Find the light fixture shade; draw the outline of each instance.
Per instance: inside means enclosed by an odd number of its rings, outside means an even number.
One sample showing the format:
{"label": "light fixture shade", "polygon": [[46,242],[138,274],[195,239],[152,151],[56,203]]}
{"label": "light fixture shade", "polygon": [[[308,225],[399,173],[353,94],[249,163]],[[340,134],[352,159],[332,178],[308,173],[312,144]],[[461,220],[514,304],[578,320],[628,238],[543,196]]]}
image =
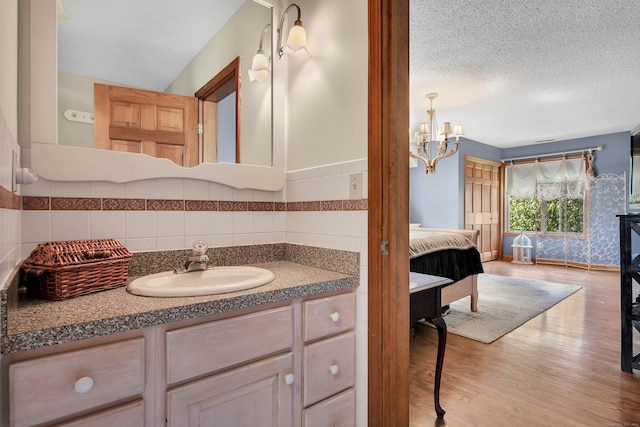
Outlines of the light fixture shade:
{"label": "light fixture shade", "polygon": [[430,133],[429,126],[427,123],[421,123],[419,127],[419,134],[422,135],[426,135]]}
{"label": "light fixture shade", "polygon": [[458,124],[457,124],[455,125],[454,126],[454,130],[453,132],[454,136],[459,137],[464,136],[462,125]]}
{"label": "light fixture shade", "polygon": [[308,52],[306,48],[306,32],[300,21],[296,21],[295,25],[290,29],[289,33],[284,49],[284,53],[291,56],[307,56]]}
{"label": "light fixture shade", "polygon": [[257,51],[259,52],[253,57],[251,69],[248,70],[250,82],[254,81],[265,82],[269,79],[270,74],[269,65],[269,61],[265,54],[261,51]]}
{"label": "light fixture shade", "polygon": [[440,135],[446,136],[447,135],[453,132],[452,131],[452,130],[450,122],[444,122],[442,132],[441,130]]}

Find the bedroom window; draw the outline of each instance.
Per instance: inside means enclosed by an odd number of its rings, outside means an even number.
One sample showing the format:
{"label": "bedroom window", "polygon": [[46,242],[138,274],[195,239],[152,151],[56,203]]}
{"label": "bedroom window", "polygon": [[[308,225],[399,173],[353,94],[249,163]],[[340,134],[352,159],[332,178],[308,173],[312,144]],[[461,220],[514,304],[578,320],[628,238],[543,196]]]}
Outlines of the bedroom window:
{"label": "bedroom window", "polygon": [[547,201],[534,196],[526,199],[521,199],[510,196],[508,208],[508,231],[513,232],[518,232],[522,230],[530,232],[555,233],[582,233],[584,220],[584,199],[571,199],[563,197]]}
{"label": "bedroom window", "polygon": [[507,222],[508,232],[520,232],[521,230],[546,234],[582,234],[584,230],[586,193],[588,185],[585,163],[583,157],[571,159],[564,158],[541,162],[537,161],[525,163],[507,165],[506,170]]}

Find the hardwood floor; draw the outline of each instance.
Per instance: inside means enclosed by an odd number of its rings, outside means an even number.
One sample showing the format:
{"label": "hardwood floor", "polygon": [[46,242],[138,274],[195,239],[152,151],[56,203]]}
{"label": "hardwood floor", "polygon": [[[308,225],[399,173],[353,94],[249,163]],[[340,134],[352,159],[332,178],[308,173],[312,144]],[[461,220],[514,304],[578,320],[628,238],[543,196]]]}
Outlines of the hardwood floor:
{"label": "hardwood floor", "polygon": [[[436,330],[428,327],[418,327],[410,345],[410,426],[518,426],[522,427],[551,426],[640,426],[640,371],[630,374],[620,371],[620,326],[619,273],[584,270],[570,267],[533,265],[517,265],[502,261],[492,261],[484,264],[485,273],[524,277],[562,283],[579,284],[584,288],[492,344],[485,344],[452,334],[448,335],[441,390],[441,404],[447,412],[441,421],[436,418],[433,403],[433,382],[437,342]],[[639,334],[635,334],[636,353],[640,345]]]}

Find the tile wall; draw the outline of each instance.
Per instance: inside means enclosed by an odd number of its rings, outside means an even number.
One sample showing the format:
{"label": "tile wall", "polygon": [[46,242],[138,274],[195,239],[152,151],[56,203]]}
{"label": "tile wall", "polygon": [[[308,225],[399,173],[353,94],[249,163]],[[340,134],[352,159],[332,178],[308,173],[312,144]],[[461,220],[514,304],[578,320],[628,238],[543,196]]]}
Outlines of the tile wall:
{"label": "tile wall", "polygon": [[[332,205],[327,201],[342,200],[349,209],[331,210],[286,211],[286,242],[356,251],[360,251],[360,285],[357,291],[356,354],[356,375],[357,427],[367,427],[367,348],[368,332],[367,309],[368,299],[367,295],[368,273],[367,236],[368,232],[367,205],[367,159],[295,171],[287,173],[286,194],[287,206],[301,202],[308,205],[315,201],[324,201],[326,205]],[[349,199],[350,174],[362,173],[362,199]]]}
{"label": "tile wall", "polygon": [[0,283],[3,283],[20,260],[20,231],[21,227],[20,198],[17,194],[12,192],[12,172],[13,152],[18,153],[20,152],[16,137],[12,133],[1,108],[0,109]]}
{"label": "tile wall", "polygon": [[284,242],[286,229],[283,192],[269,192],[253,190],[238,190],[219,184],[187,179],[151,179],[122,184],[99,182],[57,182],[40,179],[38,182],[25,188],[23,202],[23,222],[30,225],[24,228],[22,234],[22,254],[25,258],[38,242],[64,240],[114,238],[119,240],[132,251],[175,249],[190,247],[195,240],[203,239],[213,246]]}

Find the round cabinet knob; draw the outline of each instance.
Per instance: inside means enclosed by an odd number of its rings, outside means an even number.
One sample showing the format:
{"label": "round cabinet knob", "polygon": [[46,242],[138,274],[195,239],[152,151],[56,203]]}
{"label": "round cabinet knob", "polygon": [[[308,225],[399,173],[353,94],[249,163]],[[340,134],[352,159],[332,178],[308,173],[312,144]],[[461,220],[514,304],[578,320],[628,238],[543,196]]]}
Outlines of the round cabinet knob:
{"label": "round cabinet knob", "polygon": [[74,385],[74,389],[77,393],[82,394],[89,392],[92,388],[94,384],[93,379],[90,377],[81,377],[76,381]]}
{"label": "round cabinet knob", "polygon": [[285,383],[288,385],[290,385],[294,383],[295,378],[294,374],[290,373],[288,374],[286,374],[284,378],[285,378]]}
{"label": "round cabinet knob", "polygon": [[335,376],[336,375],[339,373],[339,368],[337,364],[332,364],[329,369],[331,374]]}
{"label": "round cabinet knob", "polygon": [[333,312],[330,317],[333,322],[336,323],[340,320],[340,314],[337,312]]}

